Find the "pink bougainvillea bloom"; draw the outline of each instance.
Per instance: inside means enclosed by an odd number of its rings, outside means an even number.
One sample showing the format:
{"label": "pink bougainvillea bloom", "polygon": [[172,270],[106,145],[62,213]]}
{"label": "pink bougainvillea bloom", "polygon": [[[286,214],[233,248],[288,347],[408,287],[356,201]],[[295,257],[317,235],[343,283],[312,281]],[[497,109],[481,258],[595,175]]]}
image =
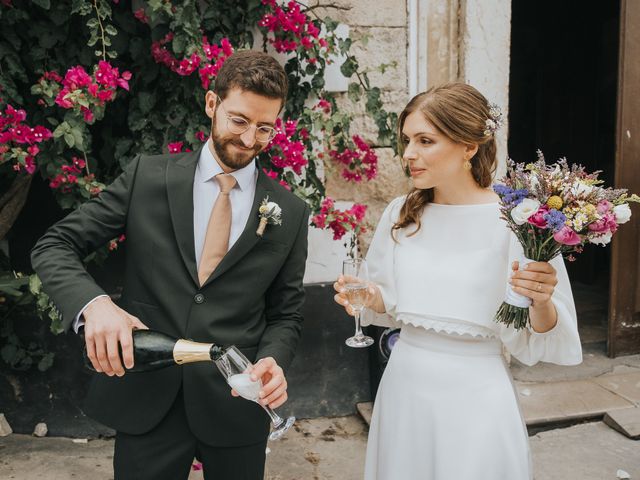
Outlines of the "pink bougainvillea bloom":
{"label": "pink bougainvillea bloom", "polygon": [[55,103],[61,107],[66,109],[73,108],[73,104],[70,100],[66,99],[65,96],[71,92],[65,87],[59,91],[55,99]]}
{"label": "pink bougainvillea bloom", "polygon": [[52,132],[48,129],[40,125],[38,125],[33,128],[32,137],[34,142],[39,142],[50,139],[52,136]]}
{"label": "pink bougainvillea bloom", "polygon": [[134,12],[134,17],[141,22],[147,24],[149,23],[150,18],[146,15],[145,10],[142,6],[141,8],[140,8]]}
{"label": "pink bougainvillea bloom", "polygon": [[324,99],[320,99],[314,108],[318,108],[322,110],[323,112],[327,114],[331,112],[331,103],[328,101]]}
{"label": "pink bougainvillea bloom", "polygon": [[182,150],[183,146],[183,142],[172,142],[174,143],[170,143],[167,145],[169,153],[180,153]]}
{"label": "pink bougainvillea bloom", "polygon": [[85,107],[81,107],[81,111],[83,115],[84,120],[88,123],[92,123],[94,119],[94,115],[92,111],[89,109]]}

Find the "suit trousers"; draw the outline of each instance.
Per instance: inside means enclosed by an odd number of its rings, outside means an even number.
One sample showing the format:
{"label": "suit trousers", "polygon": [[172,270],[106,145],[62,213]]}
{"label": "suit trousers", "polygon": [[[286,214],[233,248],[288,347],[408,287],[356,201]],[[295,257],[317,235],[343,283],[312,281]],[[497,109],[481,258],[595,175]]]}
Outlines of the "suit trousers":
{"label": "suit trousers", "polygon": [[114,459],[114,468],[115,480],[186,480],[189,475],[193,459],[197,458],[203,465],[204,480],[262,480],[264,476],[265,453],[267,440],[254,445],[235,447],[215,447],[202,443],[191,432],[186,414],[182,389],[180,389],[172,407],[160,423],[149,432],[139,435],[132,435],[120,432],[116,432]]}

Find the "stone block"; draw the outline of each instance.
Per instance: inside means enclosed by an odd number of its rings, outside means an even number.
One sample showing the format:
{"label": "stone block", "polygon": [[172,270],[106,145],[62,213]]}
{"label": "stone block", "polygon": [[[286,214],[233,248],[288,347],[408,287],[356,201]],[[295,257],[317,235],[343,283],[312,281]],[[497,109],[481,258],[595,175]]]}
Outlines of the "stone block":
{"label": "stone block", "polygon": [[373,411],[373,402],[364,402],[356,404],[356,408],[358,412],[367,425],[370,425]]}
{"label": "stone block", "polygon": [[404,0],[378,0],[374,4],[364,1],[336,0],[330,3],[339,8],[318,8],[317,13],[322,18],[328,16],[333,19],[354,26],[385,26],[406,27],[407,23],[407,15],[406,4]]}
{"label": "stone block", "polygon": [[578,381],[554,382],[535,384],[517,384],[518,396],[527,425],[541,425],[561,421],[573,420],[598,417],[606,412],[633,406],[629,401],[607,390],[593,381],[585,380]]}
{"label": "stone block", "polygon": [[604,375],[593,380],[606,389],[640,406],[640,371],[636,371],[622,374]]}
{"label": "stone block", "polygon": [[[370,28],[354,27],[350,30],[353,41],[351,52],[357,59],[360,69],[368,72],[368,76],[371,84],[385,90],[407,90],[407,28],[398,28],[376,27]],[[395,67],[390,67],[383,73],[377,69],[382,64],[390,64],[396,62]],[[368,37],[365,43],[363,37]]]}
{"label": "stone block", "polygon": [[[357,134],[365,140],[368,144],[376,146],[383,146],[378,144],[378,128],[372,116],[366,112],[366,98],[363,97],[361,101],[354,103],[345,95],[336,98],[338,108],[343,111],[353,116],[349,127],[351,135]],[[409,98],[406,89],[401,90],[393,90],[383,91],[381,96],[383,109],[389,112],[399,114],[408,102]],[[390,128],[396,129],[398,125],[394,124]]]}
{"label": "stone block", "polygon": [[33,436],[40,437],[44,437],[48,434],[48,429],[46,423],[38,423],[35,427],[34,429]]}
{"label": "stone block", "polygon": [[607,412],[604,417],[604,423],[619,432],[632,439],[640,439],[640,407],[633,407]]}
{"label": "stone block", "polygon": [[6,418],[4,414],[0,414],[0,437],[4,437],[9,435],[13,433],[13,431]]}

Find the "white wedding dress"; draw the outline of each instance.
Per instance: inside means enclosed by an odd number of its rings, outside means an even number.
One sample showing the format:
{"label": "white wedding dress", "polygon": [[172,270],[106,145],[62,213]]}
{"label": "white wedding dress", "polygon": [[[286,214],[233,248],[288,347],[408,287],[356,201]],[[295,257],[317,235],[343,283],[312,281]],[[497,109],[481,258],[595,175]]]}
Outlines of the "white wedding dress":
{"label": "white wedding dress", "polygon": [[583,360],[570,284],[562,258],[558,257],[550,261],[557,271],[558,281],[552,300],[558,313],[558,323],[551,331],[541,334],[528,329],[518,331],[493,321],[494,315],[504,298],[512,260],[522,259],[522,249],[500,215],[498,203],[471,205],[428,205],[423,213],[421,230],[411,237],[415,225],[396,232],[397,242],[392,239],[390,230],[405,199],[401,197],[391,202],[381,217],[367,256],[371,280],[380,287],[387,314],[375,316],[373,323],[384,326],[398,326],[402,328],[377,392],[367,448],[365,480],[529,480],[533,476],[526,428],[521,415],[511,377],[502,354],[503,345],[517,359],[528,365],[543,361],[566,365],[578,364]]}

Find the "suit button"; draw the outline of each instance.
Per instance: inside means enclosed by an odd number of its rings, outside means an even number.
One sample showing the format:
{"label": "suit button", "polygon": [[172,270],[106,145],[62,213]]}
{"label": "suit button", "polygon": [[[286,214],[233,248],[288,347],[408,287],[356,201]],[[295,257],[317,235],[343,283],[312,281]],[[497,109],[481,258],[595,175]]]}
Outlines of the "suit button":
{"label": "suit button", "polygon": [[205,301],[205,297],[203,294],[199,293],[194,296],[194,300],[196,304],[200,304],[204,302]]}

